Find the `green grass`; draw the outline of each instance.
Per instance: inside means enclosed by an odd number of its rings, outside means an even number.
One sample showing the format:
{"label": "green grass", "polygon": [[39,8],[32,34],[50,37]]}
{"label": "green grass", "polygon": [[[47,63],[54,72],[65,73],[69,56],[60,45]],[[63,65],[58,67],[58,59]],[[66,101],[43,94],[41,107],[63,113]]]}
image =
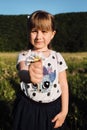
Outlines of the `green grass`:
{"label": "green grass", "polygon": [[16,64],[18,53],[9,53],[5,52],[7,53],[0,53],[0,99],[5,100],[9,100],[7,101],[12,100],[13,100],[15,96],[15,94],[14,87],[12,82],[15,81],[15,83],[18,79],[16,67]]}

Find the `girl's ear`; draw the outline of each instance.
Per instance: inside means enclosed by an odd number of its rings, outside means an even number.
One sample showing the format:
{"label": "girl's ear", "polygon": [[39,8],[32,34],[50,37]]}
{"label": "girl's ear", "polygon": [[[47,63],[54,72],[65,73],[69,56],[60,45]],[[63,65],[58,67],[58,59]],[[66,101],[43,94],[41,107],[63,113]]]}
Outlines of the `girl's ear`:
{"label": "girl's ear", "polygon": [[53,39],[56,33],[56,31],[54,31],[53,30],[51,39]]}

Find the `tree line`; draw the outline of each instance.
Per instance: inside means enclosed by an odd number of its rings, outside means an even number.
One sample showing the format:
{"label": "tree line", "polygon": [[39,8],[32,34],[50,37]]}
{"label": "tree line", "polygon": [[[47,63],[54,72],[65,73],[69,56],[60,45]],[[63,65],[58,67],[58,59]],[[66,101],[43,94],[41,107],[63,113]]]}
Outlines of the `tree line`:
{"label": "tree line", "polygon": [[[57,32],[52,42],[52,48],[58,51],[65,52],[80,52],[87,51],[87,12],[79,12],[75,13],[66,13],[58,14],[54,15],[55,19],[56,28]],[[27,28],[27,15],[0,15],[0,50],[1,52],[6,51],[17,51],[24,50],[28,45],[28,40],[27,35],[28,37]]]}

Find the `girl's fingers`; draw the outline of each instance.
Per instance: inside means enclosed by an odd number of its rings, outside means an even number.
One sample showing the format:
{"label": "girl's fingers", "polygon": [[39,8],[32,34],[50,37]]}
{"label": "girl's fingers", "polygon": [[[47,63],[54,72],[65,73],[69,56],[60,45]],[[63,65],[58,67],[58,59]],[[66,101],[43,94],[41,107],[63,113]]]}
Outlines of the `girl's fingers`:
{"label": "girl's fingers", "polygon": [[35,83],[40,83],[42,81],[43,75],[43,71],[42,62],[41,61],[37,61],[39,62],[31,63],[31,65],[29,67],[29,74],[32,82]]}
{"label": "girl's fingers", "polygon": [[52,120],[52,122],[55,122],[58,118],[58,116],[55,116]]}
{"label": "girl's fingers", "polygon": [[53,124],[55,122],[54,128],[58,128],[58,127],[62,126],[63,122],[64,124],[65,116],[64,117],[62,113],[60,113],[56,115],[52,120]]}

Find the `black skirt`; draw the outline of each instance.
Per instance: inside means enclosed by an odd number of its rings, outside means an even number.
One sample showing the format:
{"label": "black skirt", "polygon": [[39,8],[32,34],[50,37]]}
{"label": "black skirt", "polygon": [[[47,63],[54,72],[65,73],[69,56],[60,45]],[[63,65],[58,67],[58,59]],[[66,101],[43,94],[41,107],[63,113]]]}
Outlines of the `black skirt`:
{"label": "black skirt", "polygon": [[[13,126],[13,130],[55,130],[54,125],[54,123],[52,123],[52,119],[60,112],[61,108],[61,98],[59,98],[56,100],[50,103],[44,103],[36,102],[28,98],[25,94],[21,92],[21,93],[18,98],[17,96],[17,98],[14,106],[14,114],[13,118],[14,116],[13,123],[14,121]],[[65,122],[62,126],[63,127],[56,128],[56,130],[65,130],[64,126]]]}

